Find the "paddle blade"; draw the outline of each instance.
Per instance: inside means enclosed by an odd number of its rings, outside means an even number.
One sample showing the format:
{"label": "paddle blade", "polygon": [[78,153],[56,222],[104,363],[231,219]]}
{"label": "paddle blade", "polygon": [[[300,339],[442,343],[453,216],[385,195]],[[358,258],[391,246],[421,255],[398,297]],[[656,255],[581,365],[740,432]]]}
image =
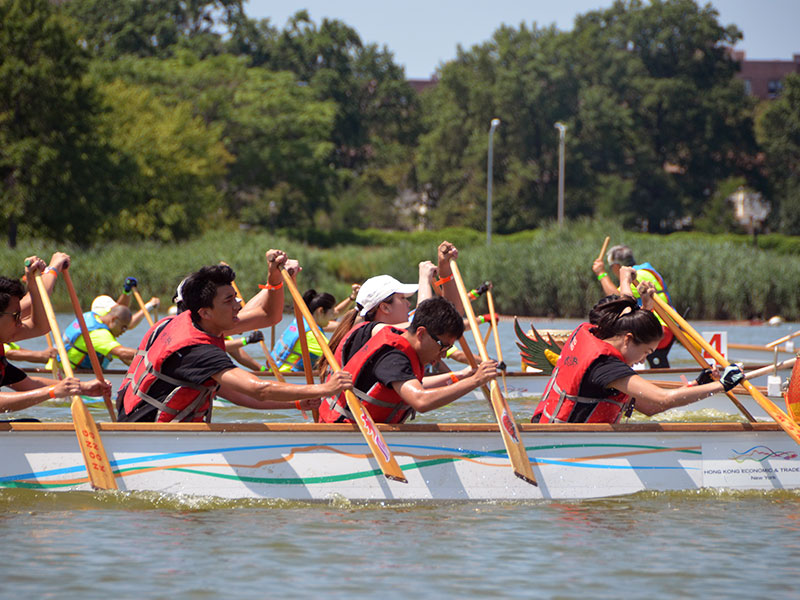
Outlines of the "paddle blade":
{"label": "paddle blade", "polygon": [[389,479],[401,482],[408,483],[404,474],[370,415],[363,407],[353,393],[348,390],[345,395],[349,409],[354,417],[357,424],[385,476]]}
{"label": "paddle blade", "polygon": [[91,484],[94,489],[101,489],[114,490],[118,489],[117,484],[95,422],[91,415],[79,396],[74,396],[71,405],[72,417],[82,455],[87,469],[87,473]]}
{"label": "paddle blade", "polygon": [[514,322],[514,329],[519,341],[517,345],[520,350],[520,355],[523,362],[532,367],[540,370],[546,375],[552,374],[555,363],[562,349],[553,341],[552,336],[547,342],[531,324],[531,329],[535,338],[530,336],[522,331],[517,319],[515,317]]}
{"label": "paddle blade", "polygon": [[788,415],[796,422],[800,422],[800,362],[796,362],[791,374],[788,388],[785,395],[785,399]]}
{"label": "paddle blade", "polygon": [[538,487],[528,456],[512,414],[506,400],[501,393],[496,380],[491,380],[490,385],[490,394],[492,407],[496,416],[503,441],[513,469],[516,476],[530,484]]}

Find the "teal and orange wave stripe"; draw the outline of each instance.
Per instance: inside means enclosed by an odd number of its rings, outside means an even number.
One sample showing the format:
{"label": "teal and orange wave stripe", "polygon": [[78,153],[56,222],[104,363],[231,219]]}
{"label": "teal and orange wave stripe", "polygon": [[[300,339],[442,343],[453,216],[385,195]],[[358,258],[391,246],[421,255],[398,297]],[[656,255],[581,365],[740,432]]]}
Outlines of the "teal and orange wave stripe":
{"label": "teal and orange wave stripe", "polygon": [[[331,452],[352,458],[369,460],[372,455],[368,452],[345,451],[345,447],[367,448],[365,443],[346,443],[335,446],[283,444],[216,448],[174,453],[167,453],[110,461],[116,477],[122,477],[160,471],[172,471],[214,478],[269,485],[314,485],[362,479],[381,475],[381,470],[377,468],[316,477],[266,477],[214,472],[206,469],[221,468],[233,468],[239,471],[254,470],[270,465],[290,463],[297,454],[322,451]],[[525,447],[527,452],[582,448],[596,452],[601,448],[616,451],[591,454],[579,457],[562,459],[530,458],[532,465],[555,465],[579,468],[622,470],[692,470],[692,467],[655,465],[622,465],[599,462],[604,460],[675,452],[683,454],[702,455],[700,446],[682,447],[666,447],[631,444],[593,444],[552,444]],[[497,458],[508,458],[504,448],[486,451],[447,447],[404,444],[392,444],[395,457],[407,457],[414,460],[400,466],[405,470],[422,470],[444,464],[460,462],[472,462],[488,468],[509,468],[509,462],[496,462]],[[81,462],[71,467],[17,474],[0,477],[0,488],[22,488],[43,490],[76,487],[88,482],[85,466]],[[162,461],[216,454],[260,450],[271,450],[289,449],[287,454],[249,464],[188,462],[164,465],[151,464]],[[419,454],[415,451],[426,450],[426,455]]]}

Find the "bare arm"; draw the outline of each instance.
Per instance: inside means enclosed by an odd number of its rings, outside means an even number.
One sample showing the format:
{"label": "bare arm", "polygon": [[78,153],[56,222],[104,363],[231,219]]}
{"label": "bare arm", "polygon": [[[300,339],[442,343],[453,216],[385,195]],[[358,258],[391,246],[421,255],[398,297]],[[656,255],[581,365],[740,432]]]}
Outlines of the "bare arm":
{"label": "bare arm", "polygon": [[259,400],[247,395],[229,388],[223,384],[220,387],[220,395],[237,405],[258,410],[275,409],[283,410],[290,409],[295,409],[299,407],[300,410],[312,410],[318,408],[321,403],[321,398],[311,398],[294,401]]}
{"label": "bare arm", "polygon": [[[333,311],[334,317],[337,317],[348,309],[351,302],[355,302],[358,292],[360,289],[360,284],[354,283],[351,287],[351,292],[350,296],[346,298],[334,307]],[[334,329],[327,329],[326,327],[326,331],[331,331]]]}
{"label": "bare arm", "polygon": [[[23,313],[21,326],[17,328],[9,341],[16,341],[40,336],[50,331],[49,323],[39,291],[38,286],[34,280],[36,273],[44,269],[45,265],[43,261],[34,255],[25,259],[25,270],[26,278],[29,283],[28,292],[22,299],[20,303],[20,309]],[[24,315],[23,303],[28,300],[28,316]]]}
{"label": "bare arm", "polygon": [[242,339],[240,338],[235,340],[226,340],[225,345],[226,350],[237,362],[250,369],[257,372],[263,370],[261,365],[243,349]]}
{"label": "bare arm", "polygon": [[248,396],[258,401],[268,401],[266,400],[289,402],[311,398],[340,394],[344,389],[352,389],[352,376],[343,370],[333,374],[327,382],[320,384],[293,384],[261,379],[254,374],[239,368],[234,368],[217,373],[213,377],[225,390]]}
{"label": "bare arm", "polygon": [[461,315],[465,315],[465,310],[462,304],[455,281],[452,278],[452,270],[450,264],[450,259],[457,259],[458,255],[458,250],[451,242],[443,241],[439,246],[437,250],[438,260],[438,276],[442,279],[449,279],[442,287],[442,292],[443,296],[452,302]]}
{"label": "bare arm", "polygon": [[593,263],[592,270],[596,276],[600,276],[601,274],[606,273],[599,281],[604,295],[609,295],[618,294],[619,292],[610,275],[606,272],[604,263],[602,259],[596,259]]}
{"label": "bare arm", "polygon": [[129,366],[136,354],[137,351],[138,350],[120,345],[113,348],[110,352],[110,354],[124,362],[124,363]]}
{"label": "bare arm", "polygon": [[[428,388],[415,379],[402,382],[393,382],[392,386],[405,402],[418,412],[423,413],[445,406],[469,392],[495,378],[497,374],[497,361],[489,360],[479,364],[475,374],[443,387]],[[433,376],[437,378],[449,379],[449,375]]]}
{"label": "bare arm", "polygon": [[0,412],[6,412],[20,410],[37,404],[52,398],[62,398],[80,394],[94,396],[101,396],[106,392],[111,390],[111,385],[108,381],[100,382],[96,380],[88,382],[83,382],[74,377],[57,380],[35,377],[26,377],[26,378],[10,386],[14,392],[0,392]]}
{"label": "bare arm", "polygon": [[638,375],[633,375],[610,382],[609,387],[616,389],[636,399],[636,410],[648,416],[673,408],[690,404],[714,394],[724,391],[722,384],[717,382],[702,385],[688,386],[667,390],[659,387]]}
{"label": "bare arm", "polygon": [[225,335],[237,334],[252,330],[265,328],[280,322],[283,312],[284,300],[283,279],[278,267],[283,266],[294,276],[301,269],[296,261],[289,261],[284,251],[271,249],[265,253],[268,264],[267,284],[271,288],[262,290],[247,302],[238,316],[239,321],[233,329],[226,331]]}
{"label": "bare arm", "polygon": [[[57,252],[52,255],[49,265],[41,264],[42,280],[47,291],[51,296],[55,286],[59,273],[69,266],[70,258],[67,254],[61,252]],[[26,294],[21,301],[20,304],[23,319],[27,318],[31,313],[31,299],[30,294]],[[29,293],[32,287],[36,287],[32,277],[28,277],[26,272]]]}
{"label": "bare arm", "polygon": [[418,306],[421,302],[434,296],[434,291],[432,286],[436,278],[437,271],[432,262],[428,261],[419,262],[418,271],[418,287],[417,304]]}
{"label": "bare arm", "polygon": [[57,349],[53,348],[38,351],[25,349],[20,348],[16,350],[7,350],[6,355],[8,359],[15,361],[38,363],[47,363],[49,359],[54,358],[58,355]]}

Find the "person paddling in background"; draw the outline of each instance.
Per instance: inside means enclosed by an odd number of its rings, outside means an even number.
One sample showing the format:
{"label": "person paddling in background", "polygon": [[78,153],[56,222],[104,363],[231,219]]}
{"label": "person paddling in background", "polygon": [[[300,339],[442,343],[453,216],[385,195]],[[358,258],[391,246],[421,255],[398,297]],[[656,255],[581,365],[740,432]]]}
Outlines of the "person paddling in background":
{"label": "person paddling in background", "polygon": [[[694,383],[676,389],[664,390],[638,375],[631,367],[642,360],[656,348],[662,337],[661,324],[650,310],[655,289],[652,282],[643,282],[637,287],[644,304],[641,308],[633,297],[625,294],[597,305],[592,309],[592,323],[583,323],[574,330],[565,343],[554,370],[531,420],[535,423],[617,423],[623,414],[629,415],[634,408],[644,414],[650,416],[671,408],[686,405],[722,391],[729,391],[744,379],[744,374],[738,366],[732,365],[725,369],[719,382],[712,381],[712,370],[704,370]],[[628,290],[636,272],[633,268],[623,267],[620,272],[621,290]]]}
{"label": "person paddling in background", "polygon": [[[474,373],[460,376],[453,373],[423,377],[425,365],[438,361],[464,332],[463,319],[451,302],[441,296],[425,300],[418,305],[409,329],[400,329],[387,325],[357,350],[343,368],[345,372],[351,373],[357,394],[375,422],[382,423],[401,423],[414,416],[416,412],[424,413],[444,406],[496,377],[497,362],[493,360],[482,362]],[[343,393],[337,397],[325,398],[320,408],[320,421],[329,423],[354,422]]]}
{"label": "person paddling in background", "polygon": [[[100,317],[92,310],[83,313],[83,317],[94,349],[102,368],[106,367],[111,360],[118,358],[127,365],[131,362],[136,353],[135,349],[123,345],[116,339],[129,328],[132,316],[128,307],[116,303],[112,308]],[[92,367],[80,326],[76,317],[64,330],[62,336],[69,360],[73,369],[91,369]]]}
{"label": "person paddling in background", "polygon": [[[138,287],[138,279],[129,275],[125,280],[123,284],[123,291],[116,300],[107,295],[102,295],[95,298],[91,306],[92,311],[101,316],[105,314],[116,304],[131,308],[131,295],[134,287]],[[128,329],[133,329],[145,318],[145,312],[160,307],[160,298],[153,296],[145,303],[144,307],[132,313],[132,317]]]}
{"label": "person paddling in background", "polygon": [[[671,299],[663,278],[648,261],[636,265],[632,250],[628,246],[618,245],[609,249],[606,257],[609,267],[616,278],[620,279],[620,268],[625,267],[632,267],[636,272],[636,278],[640,282],[651,282],[655,288],[655,292],[665,302],[671,305]],[[674,342],[674,336],[671,331],[661,318],[657,317],[662,326],[663,337],[654,352],[647,356],[647,361],[651,368],[669,368],[668,354]],[[610,295],[618,293],[616,285],[606,271],[602,259],[598,258],[594,261],[592,269],[598,279],[605,294]],[[634,298],[640,298],[635,286],[630,290]]]}
{"label": "person paddling in background", "polygon": [[[280,371],[285,372],[295,371],[299,372],[304,370],[302,351],[302,346],[299,334],[297,319],[295,318],[285,330],[272,351],[272,356]],[[313,289],[306,291],[303,295],[303,299],[307,306],[320,330],[325,331],[334,316],[335,304],[335,297],[328,293],[318,293]],[[309,325],[304,318],[303,323],[310,358],[313,366],[323,354],[320,346]]]}
{"label": "person paddling in background", "polygon": [[[247,322],[243,325],[238,316],[247,309],[241,308],[232,285],[235,275],[230,266],[218,265],[204,267],[186,278],[181,287],[181,301],[187,309],[176,316],[169,316],[156,323],[145,335],[120,389],[117,400],[120,421],[211,421],[212,398],[218,393],[235,404],[260,409],[295,407],[302,410],[319,406],[319,397],[337,394],[352,387],[352,378],[349,373],[335,373],[325,384],[297,385],[261,379],[254,374],[234,366],[224,347],[224,335],[229,332],[237,332],[242,326],[266,326],[279,319],[283,303],[281,266],[287,263],[285,252],[271,250],[266,254],[269,266],[268,281],[264,288],[267,293],[282,292],[272,297],[260,296],[258,307],[253,307]],[[295,261],[287,270],[296,272],[299,267]]]}
{"label": "person paddling in background", "polygon": [[[24,372],[10,364],[4,355],[4,351],[0,349],[0,386],[9,386],[13,392],[0,392],[0,412],[21,410],[50,399],[68,397],[76,394],[100,397],[111,391],[111,384],[107,381],[102,382],[95,380],[84,382],[74,377],[59,380],[37,377],[29,377]],[[0,345],[39,336],[49,331],[49,327],[43,305],[36,285],[31,285],[28,294],[20,280],[0,277]],[[26,259],[25,273],[27,281],[32,281],[36,271],[44,269],[45,263],[36,257]],[[24,317],[21,305],[25,297],[29,316]],[[64,265],[68,266],[69,257],[65,255]]]}

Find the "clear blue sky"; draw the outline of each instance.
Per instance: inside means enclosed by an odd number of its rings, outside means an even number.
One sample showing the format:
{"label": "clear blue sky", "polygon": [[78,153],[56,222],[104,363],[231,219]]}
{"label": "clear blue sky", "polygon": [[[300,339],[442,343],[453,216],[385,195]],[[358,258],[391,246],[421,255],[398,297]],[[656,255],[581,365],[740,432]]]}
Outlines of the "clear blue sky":
{"label": "clear blue sky", "polygon": [[[516,27],[521,21],[546,26],[554,23],[560,30],[571,30],[575,16],[592,10],[612,6],[613,0],[494,0],[490,2],[478,2],[473,0],[407,0],[396,2],[382,2],[378,0],[248,0],[245,6],[246,13],[253,18],[269,18],[274,26],[283,28],[288,18],[298,10],[305,8],[316,23],[326,17],[339,19],[356,29],[364,42],[387,46],[394,54],[396,63],[405,66],[407,78],[428,78],[434,73],[438,65],[454,58],[458,43],[466,48],[489,39],[498,26],[504,23]],[[719,20],[723,25],[734,24],[744,33],[744,38],[735,48],[745,51],[748,59],[772,59],[791,60],[794,53],[800,53],[800,0],[712,0],[712,4],[720,14]]]}

